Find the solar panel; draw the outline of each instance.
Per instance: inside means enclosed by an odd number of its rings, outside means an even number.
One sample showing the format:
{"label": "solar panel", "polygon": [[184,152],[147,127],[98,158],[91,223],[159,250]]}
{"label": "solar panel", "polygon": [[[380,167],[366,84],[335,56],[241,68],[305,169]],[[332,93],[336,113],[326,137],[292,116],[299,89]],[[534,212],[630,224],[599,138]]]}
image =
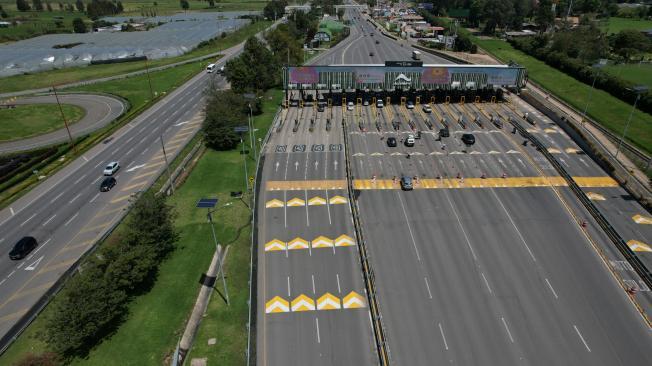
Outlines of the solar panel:
{"label": "solar panel", "polygon": [[215,207],[218,201],[218,199],[214,198],[203,198],[199,200],[196,206],[198,208],[211,208]]}
{"label": "solar panel", "polygon": [[250,129],[246,126],[238,126],[234,128],[234,132],[239,133],[246,132]]}

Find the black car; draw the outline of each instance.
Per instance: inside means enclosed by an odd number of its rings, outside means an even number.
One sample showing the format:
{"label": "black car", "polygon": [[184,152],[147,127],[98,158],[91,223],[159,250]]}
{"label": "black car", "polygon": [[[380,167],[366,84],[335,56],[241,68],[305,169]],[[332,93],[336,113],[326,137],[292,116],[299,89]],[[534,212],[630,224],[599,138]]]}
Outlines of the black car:
{"label": "black car", "polygon": [[408,176],[402,176],[400,180],[400,182],[402,190],[409,191],[413,189],[412,180],[412,178]]}
{"label": "black car", "polygon": [[388,137],[387,139],[387,143],[388,147],[396,147],[397,145],[397,141],[395,137]]}
{"label": "black car", "polygon": [[376,39],[375,44],[379,44],[379,41],[377,40]]}
{"label": "black car", "polygon": [[113,177],[107,177],[107,178],[103,180],[100,186],[100,190],[101,192],[105,192],[109,191],[117,184],[117,180]]}
{"label": "black car", "polygon": [[323,112],[324,110],[324,106],[323,104],[319,104],[317,107],[317,111],[319,112]]}
{"label": "black car", "polygon": [[441,137],[448,137],[450,136],[449,129],[447,128],[442,128],[441,130],[440,128],[439,135]]}
{"label": "black car", "polygon": [[463,134],[461,139],[464,144],[468,145],[472,145],[475,143],[475,139],[474,135],[470,134]]}
{"label": "black car", "polygon": [[9,256],[11,260],[17,260],[21,259],[25,257],[37,246],[37,242],[35,238],[30,236],[25,236],[18,241],[14,246],[12,250],[10,251]]}
{"label": "black car", "polygon": [[369,56],[373,57],[374,56],[374,52],[370,52],[369,55]]}

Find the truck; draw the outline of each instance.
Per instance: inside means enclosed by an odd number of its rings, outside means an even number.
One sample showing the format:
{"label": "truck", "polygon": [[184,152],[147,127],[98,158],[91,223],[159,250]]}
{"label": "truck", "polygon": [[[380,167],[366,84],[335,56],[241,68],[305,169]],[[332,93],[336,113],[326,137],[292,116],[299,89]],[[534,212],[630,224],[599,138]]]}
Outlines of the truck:
{"label": "truck", "polygon": [[420,60],[421,58],[421,52],[419,51],[414,50],[412,53],[412,58],[415,60]]}

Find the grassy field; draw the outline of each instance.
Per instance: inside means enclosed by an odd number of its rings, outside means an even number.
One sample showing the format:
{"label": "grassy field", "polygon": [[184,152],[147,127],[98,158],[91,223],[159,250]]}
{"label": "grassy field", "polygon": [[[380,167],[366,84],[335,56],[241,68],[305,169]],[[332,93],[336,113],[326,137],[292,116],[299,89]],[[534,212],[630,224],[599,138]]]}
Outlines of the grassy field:
{"label": "grassy field", "polygon": [[[194,345],[188,356],[190,358],[207,358],[208,365],[245,365],[244,352],[246,348],[247,336],[246,324],[248,317],[248,308],[246,302],[248,298],[248,271],[238,270],[237,272],[229,271],[230,284],[235,283],[237,287],[236,294],[233,294],[234,290],[230,286],[229,293],[233,304],[228,308],[220,297],[214,294],[196,336]],[[229,250],[227,264],[227,268],[237,268],[248,269],[250,258],[249,248],[250,240],[250,232],[248,227]],[[267,100],[264,105],[262,114],[254,118],[255,127],[259,129],[257,137],[264,138],[283,96],[281,89],[269,93],[273,100]],[[221,181],[226,182],[230,179],[220,178],[220,164],[217,160],[212,166],[214,170],[204,173],[206,181]],[[230,177],[236,185],[242,186],[242,175]],[[217,345],[208,345],[208,340],[212,338],[217,338]],[[210,156],[216,153],[206,154],[203,160],[216,159]],[[254,164],[250,164],[251,171],[250,175],[254,175]],[[198,168],[192,173],[199,175]]]}
{"label": "grassy field", "polygon": [[646,20],[614,17],[610,17],[606,23],[601,26],[603,30],[609,34],[613,33],[617,33],[625,29],[645,30],[652,29],[652,20]]}
{"label": "grassy field", "polygon": [[[33,74],[19,75],[1,79],[0,88],[0,93],[48,87],[52,85],[57,85],[127,73],[145,69],[145,61],[103,65],[96,65],[84,67],[68,68]],[[271,21],[261,21],[242,28],[228,35],[224,38],[215,40],[208,45],[197,49],[178,57],[155,60],[148,62],[149,67],[161,66],[217,52],[233,46],[271,25]],[[210,62],[207,60],[202,62],[204,66]]]}
{"label": "grassy field", "polygon": [[[590,86],[583,83],[549,66],[543,62],[514,49],[507,41],[493,40],[475,40],[479,46],[505,62],[512,60],[527,68],[529,78],[577,109],[583,110],[587,100]],[[588,115],[616,134],[621,134],[632,106],[614,97],[602,90],[596,89],[593,93],[588,109]],[[652,152],[652,116],[636,109],[634,113],[628,134],[627,139],[647,152]]]}
{"label": "grassy field", "polygon": [[[219,294],[214,292],[207,314],[202,323],[197,339],[197,353],[216,361],[208,364],[244,365],[243,355],[246,344],[246,322],[248,314],[248,297],[250,226],[250,211],[241,200],[230,198],[229,192],[243,189],[242,157],[237,150],[222,152],[207,150],[185,182],[169,200],[177,212],[176,225],[181,233],[177,248],[161,266],[159,278],[150,292],[138,298],[129,305],[129,317],[116,333],[92,350],[87,358],[71,360],[73,365],[161,365],[168,360],[176,345],[198,292],[200,275],[208,268],[214,249],[210,229],[206,221],[206,211],[194,208],[198,199],[204,197],[216,197],[220,199],[219,207],[214,217],[216,233],[221,244],[230,246],[225,266],[231,306],[226,307]],[[48,348],[39,335],[44,326],[43,317],[39,317],[0,359],[0,364],[12,364],[28,352],[42,352]],[[282,95],[279,90],[270,93],[272,100],[266,99],[265,113],[255,119],[259,137],[264,136]],[[207,350],[199,345],[205,344],[208,337],[218,337],[218,344]],[[254,170],[254,164],[249,164],[251,175]]]}
{"label": "grassy field", "polygon": [[606,72],[636,84],[642,84],[646,85],[652,90],[652,64],[620,64],[618,65],[610,65],[603,68]]}
{"label": "grassy field", "polygon": [[[64,127],[59,108],[56,104],[44,104],[42,105],[18,105],[13,109],[0,109],[0,141],[14,140],[45,133],[59,129]],[[62,108],[69,124],[72,124],[80,120],[85,115],[85,111],[81,107],[66,104],[62,104]]]}

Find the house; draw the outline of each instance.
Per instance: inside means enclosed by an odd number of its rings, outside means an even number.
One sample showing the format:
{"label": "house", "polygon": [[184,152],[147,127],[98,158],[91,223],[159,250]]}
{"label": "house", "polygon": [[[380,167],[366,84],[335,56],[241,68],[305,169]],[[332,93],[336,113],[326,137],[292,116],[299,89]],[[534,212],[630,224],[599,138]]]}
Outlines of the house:
{"label": "house", "polygon": [[0,28],[9,28],[11,24],[10,22],[2,21],[0,21]]}
{"label": "house", "polygon": [[318,29],[313,39],[325,42],[329,42],[333,39],[334,35],[338,34],[342,32],[348,28],[342,23],[328,18],[324,18],[319,24]]}

